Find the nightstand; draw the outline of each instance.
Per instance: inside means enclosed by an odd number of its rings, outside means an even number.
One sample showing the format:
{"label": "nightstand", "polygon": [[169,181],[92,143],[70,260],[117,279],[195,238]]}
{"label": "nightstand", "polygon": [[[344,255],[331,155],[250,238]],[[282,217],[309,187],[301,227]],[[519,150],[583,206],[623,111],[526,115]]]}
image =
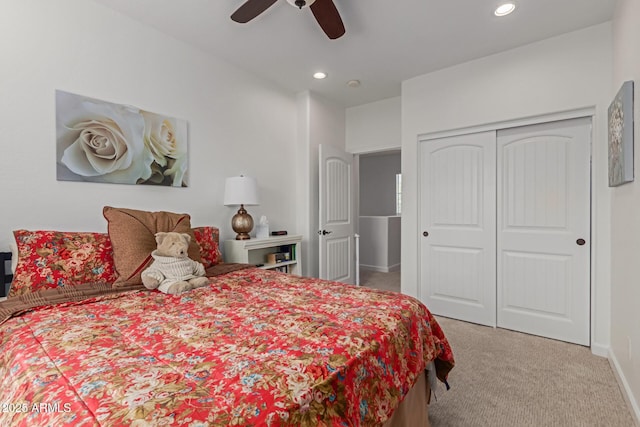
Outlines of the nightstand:
{"label": "nightstand", "polygon": [[[224,260],[228,262],[252,264],[264,269],[275,269],[297,275],[301,275],[301,262],[302,258],[301,249],[302,235],[286,235],[284,236],[272,236],[265,238],[254,238],[246,240],[226,240],[224,243]],[[269,253],[288,253],[288,259],[273,263],[269,263],[267,260]]]}

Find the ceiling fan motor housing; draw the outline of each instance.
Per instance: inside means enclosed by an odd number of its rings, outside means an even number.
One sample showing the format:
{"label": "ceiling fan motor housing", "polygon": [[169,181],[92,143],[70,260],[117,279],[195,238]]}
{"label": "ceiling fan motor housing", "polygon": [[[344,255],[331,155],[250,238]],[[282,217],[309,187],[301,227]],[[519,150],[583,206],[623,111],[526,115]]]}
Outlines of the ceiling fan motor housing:
{"label": "ceiling fan motor housing", "polygon": [[287,2],[296,7],[300,9],[304,8],[309,7],[316,1],[314,0],[287,0]]}

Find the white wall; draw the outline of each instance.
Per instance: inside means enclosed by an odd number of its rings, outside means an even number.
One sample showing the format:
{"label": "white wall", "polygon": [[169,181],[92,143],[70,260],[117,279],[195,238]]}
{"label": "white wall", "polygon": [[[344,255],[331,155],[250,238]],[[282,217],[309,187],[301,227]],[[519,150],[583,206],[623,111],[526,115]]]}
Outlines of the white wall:
{"label": "white wall", "polygon": [[395,97],[346,109],[346,151],[353,153],[363,153],[393,149],[398,149],[401,144],[401,97]]}
{"label": "white wall", "polygon": [[359,168],[360,196],[359,198],[360,216],[373,216],[378,215],[387,216],[396,214],[396,174],[401,173],[401,157],[400,152],[395,152],[391,153],[384,153],[372,155],[360,155]]}
{"label": "white wall", "polygon": [[403,185],[402,242],[402,292],[419,297],[419,268],[418,255],[420,234],[418,212],[418,135],[512,120],[589,107],[595,108],[592,154],[593,207],[592,218],[592,302],[592,350],[605,356],[609,346],[610,316],[609,249],[610,227],[609,192],[607,185],[607,163],[606,132],[607,110],[611,98],[612,58],[611,24],[606,23],[414,78],[402,84],[402,163]]}
{"label": "white wall", "polygon": [[640,39],[640,0],[618,0],[613,21],[613,42],[614,50],[613,73],[613,87],[609,94],[612,100],[624,81],[634,80],[634,98],[635,182],[612,188],[611,227],[612,240],[611,250],[611,357],[623,380],[637,420],[640,424],[640,264],[639,260],[640,248],[640,221],[638,217],[640,210],[640,149],[640,51],[637,44]]}
{"label": "white wall", "polygon": [[400,269],[401,261],[401,216],[394,216],[389,218],[389,244],[388,251],[389,255],[388,262],[389,266],[392,266],[392,269]]}
{"label": "white wall", "polygon": [[319,241],[317,233],[319,226],[319,144],[330,145],[345,151],[345,109],[310,91],[297,94],[298,123],[297,128],[297,174],[299,185],[296,196],[296,210],[299,223],[299,232],[307,236],[302,244],[303,256],[303,274],[312,277],[318,277],[319,273],[318,257],[319,249]]}
{"label": "white wall", "polygon": [[399,271],[400,267],[400,256],[401,252],[400,239],[401,222],[399,216],[360,216],[359,221],[360,247],[360,268],[375,271],[384,272]]}
{"label": "white wall", "polygon": [[[1,130],[0,179],[3,189],[3,212],[0,224],[0,250],[8,250],[12,230],[16,228],[106,231],[106,223],[101,212],[104,205],[154,210],[169,210],[191,213],[193,225],[213,224],[221,228],[221,239],[233,237],[229,221],[237,208],[222,206],[224,178],[242,173],[256,177],[260,187],[261,205],[248,208],[256,220],[262,214],[269,216],[272,229],[296,227],[294,178],[296,109],[295,96],[227,64],[93,2],[84,0],[0,0],[0,50],[2,57],[0,71],[0,116]],[[134,105],[143,109],[187,120],[190,134],[190,188],[174,188],[56,181],[55,152],[55,115],[54,92],[56,88],[112,102]]]}

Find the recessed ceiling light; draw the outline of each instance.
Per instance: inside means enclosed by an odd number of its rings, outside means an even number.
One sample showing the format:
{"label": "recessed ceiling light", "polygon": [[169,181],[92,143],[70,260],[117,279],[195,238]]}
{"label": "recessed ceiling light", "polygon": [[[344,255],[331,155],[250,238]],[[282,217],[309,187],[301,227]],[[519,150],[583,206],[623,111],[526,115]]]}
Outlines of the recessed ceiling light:
{"label": "recessed ceiling light", "polygon": [[361,83],[360,82],[360,81],[355,79],[347,82],[347,85],[350,87],[354,88],[359,87]]}
{"label": "recessed ceiling light", "polygon": [[511,2],[507,3],[505,3],[497,7],[494,12],[495,15],[501,17],[501,16],[505,16],[511,13],[515,10],[515,4]]}
{"label": "recessed ceiling light", "polygon": [[327,77],[327,74],[323,72],[317,72],[313,74],[313,77],[316,79],[323,79]]}

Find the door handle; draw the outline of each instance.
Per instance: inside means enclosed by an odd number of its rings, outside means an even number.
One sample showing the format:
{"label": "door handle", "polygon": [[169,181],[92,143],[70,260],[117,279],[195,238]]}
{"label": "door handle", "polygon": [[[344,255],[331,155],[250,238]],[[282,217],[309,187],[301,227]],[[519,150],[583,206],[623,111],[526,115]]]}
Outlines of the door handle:
{"label": "door handle", "polygon": [[317,233],[320,235],[325,235],[330,234],[333,232],[331,231],[323,230],[319,230]]}
{"label": "door handle", "polygon": [[577,239],[576,243],[580,246],[585,245],[586,241],[584,239],[580,238],[578,239]]}
{"label": "door handle", "polygon": [[423,231],[422,235],[425,237],[428,237],[429,235],[430,234],[426,231]]}

